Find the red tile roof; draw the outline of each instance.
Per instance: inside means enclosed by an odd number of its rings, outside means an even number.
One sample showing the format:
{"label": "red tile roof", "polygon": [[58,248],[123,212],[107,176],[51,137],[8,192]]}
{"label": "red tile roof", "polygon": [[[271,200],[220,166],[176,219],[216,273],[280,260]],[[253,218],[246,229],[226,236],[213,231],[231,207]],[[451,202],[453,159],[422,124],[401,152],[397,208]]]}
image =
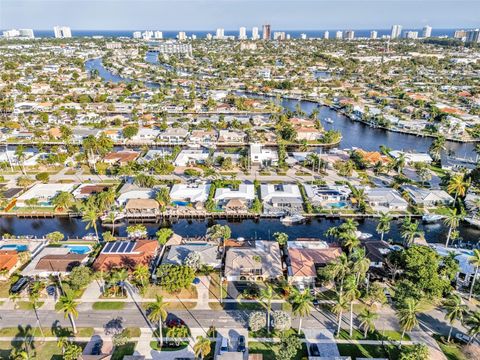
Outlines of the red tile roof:
{"label": "red tile roof", "polygon": [[133,270],[138,264],[147,265],[154,259],[158,246],[158,242],[155,240],[138,240],[131,253],[100,253],[95,261],[92,268],[97,271],[101,270],[106,271],[116,268],[126,268],[129,270]]}

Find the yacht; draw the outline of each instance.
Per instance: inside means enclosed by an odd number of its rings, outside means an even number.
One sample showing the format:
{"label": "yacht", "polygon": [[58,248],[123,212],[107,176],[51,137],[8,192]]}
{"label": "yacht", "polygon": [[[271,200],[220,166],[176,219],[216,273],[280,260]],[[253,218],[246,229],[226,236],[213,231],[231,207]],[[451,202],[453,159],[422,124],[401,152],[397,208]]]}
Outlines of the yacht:
{"label": "yacht", "polygon": [[329,117],[327,118],[326,118],[323,120],[327,123],[332,124],[335,122]]}
{"label": "yacht", "polygon": [[426,214],[422,216],[422,221],[426,223],[434,223],[439,221],[444,218],[443,217],[442,215],[434,214]]}
{"label": "yacht", "polygon": [[280,221],[285,224],[299,224],[304,222],[306,218],[304,216],[297,214],[293,214],[295,215],[288,215],[281,218]]}

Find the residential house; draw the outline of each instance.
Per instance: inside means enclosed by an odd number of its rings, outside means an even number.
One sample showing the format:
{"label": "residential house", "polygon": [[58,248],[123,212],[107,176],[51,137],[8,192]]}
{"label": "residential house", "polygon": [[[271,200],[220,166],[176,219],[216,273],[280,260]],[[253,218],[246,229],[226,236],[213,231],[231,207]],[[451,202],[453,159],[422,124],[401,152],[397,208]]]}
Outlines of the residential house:
{"label": "residential house", "polygon": [[325,241],[288,241],[288,251],[287,270],[289,283],[293,284],[299,288],[302,289],[314,286],[317,276],[318,269],[325,266],[334,261],[342,254],[341,248],[336,246],[329,246]]}
{"label": "residential house", "polygon": [[397,190],[389,188],[366,188],[365,194],[366,196],[366,203],[371,206],[374,210],[379,211],[406,211],[408,207],[408,202],[404,199],[400,195]]}
{"label": "residential house", "polygon": [[139,240],[137,241],[117,241],[107,242],[94,262],[92,267],[96,271],[109,271],[118,268],[123,268],[132,271],[139,265],[145,265],[149,266],[156,257],[158,248],[158,240]]}
{"label": "residential house", "polygon": [[262,184],[260,189],[261,197],[263,204],[265,213],[270,214],[277,214],[279,215],[287,213],[298,213],[303,211],[303,202],[299,187],[295,184]]}
{"label": "residential house", "polygon": [[172,144],[177,144],[184,143],[186,138],[187,137],[189,133],[187,129],[181,128],[169,128],[159,134],[158,139],[161,141],[166,142]]}
{"label": "residential house", "polygon": [[228,281],[263,281],[279,279],[283,276],[283,271],[281,255],[278,242],[260,240],[255,242],[254,246],[250,247],[232,247],[227,249],[225,261],[224,275]]}
{"label": "residential house", "polygon": [[138,159],[138,163],[145,163],[161,158],[166,158],[164,157],[169,156],[172,154],[172,150],[169,148],[161,148],[159,149],[152,149],[148,150],[146,154],[142,157]]}
{"label": "residential house", "polygon": [[0,250],[0,270],[2,273],[5,272],[7,273],[3,275],[0,275],[0,278],[8,278],[18,267],[20,265],[18,253],[17,251],[13,251],[7,250],[9,251]]}
{"label": "residential house", "polygon": [[208,198],[209,193],[210,189],[210,184],[174,184],[171,189],[170,196],[172,203],[204,203]]}
{"label": "residential house", "polygon": [[427,189],[419,188],[415,186],[411,185],[406,185],[402,187],[402,188],[414,204],[418,206],[422,206],[426,208],[430,208],[439,206],[444,205],[448,206],[454,203],[454,198],[445,191],[441,189]]}
{"label": "residential house", "polygon": [[58,193],[63,192],[71,192],[75,188],[76,184],[62,184],[58,183],[52,184],[48,183],[46,184],[40,183],[34,185],[29,189],[22,194],[17,198],[16,207],[24,207],[29,206],[28,204],[29,200],[33,199],[37,200],[36,206],[51,206],[51,201]]}
{"label": "residential house", "polygon": [[146,143],[150,143],[155,141],[159,135],[160,131],[156,129],[152,128],[141,127],[136,135],[131,138],[131,141],[137,143],[142,143],[142,142]]}
{"label": "residential house", "polygon": [[75,199],[80,200],[88,198],[89,196],[97,194],[108,190],[110,186],[99,184],[82,184],[76,188],[72,193]]}
{"label": "residential house", "polygon": [[222,265],[222,261],[220,253],[218,249],[218,245],[214,245],[206,243],[187,243],[189,244],[172,245],[167,253],[162,260],[162,264],[166,264],[183,265],[187,257],[192,253],[198,253],[200,256],[200,263],[207,266],[215,269],[219,269]]}
{"label": "residential house", "polygon": [[316,185],[304,184],[305,193],[312,206],[318,207],[342,208],[348,205],[347,201],[351,192],[350,188],[347,186],[322,186]]}
{"label": "residential house", "polygon": [[116,164],[123,166],[127,164],[136,160],[140,154],[140,153],[136,151],[126,150],[125,151],[111,152],[104,157],[103,161],[106,163],[111,165]]}
{"label": "residential house", "polygon": [[251,165],[256,166],[276,166],[278,163],[278,154],[276,150],[265,148],[260,144],[250,144],[250,159]]}
{"label": "residential house", "polygon": [[128,218],[156,216],[160,214],[160,208],[159,204],[156,200],[152,199],[130,199],[126,201],[125,209],[125,213]]}
{"label": "residential house", "polygon": [[226,210],[244,210],[248,209],[255,198],[255,186],[252,184],[240,183],[237,190],[230,187],[222,188],[217,188],[215,192],[214,200],[218,206]]}
{"label": "residential house", "polygon": [[404,155],[405,159],[408,164],[419,163],[419,162],[426,163],[430,164],[433,160],[429,154],[425,153],[404,152],[402,151],[395,150],[388,153],[395,159],[396,159],[402,155]]}
{"label": "residential house", "polygon": [[143,188],[131,183],[125,183],[118,192],[120,194],[117,198],[117,203],[122,206],[126,204],[128,200],[133,199],[152,199],[155,194],[154,190],[150,188]]}
{"label": "residential house", "polygon": [[391,245],[384,241],[378,240],[380,241],[374,240],[370,241],[365,241],[361,243],[365,249],[365,253],[366,257],[370,260],[370,267],[377,268],[383,268],[384,266],[386,256],[392,251]]}
{"label": "residential house", "polygon": [[218,138],[217,133],[215,130],[193,130],[190,135],[189,138],[189,142],[193,144],[210,145],[212,145],[216,143]]}
{"label": "residential house", "polygon": [[174,166],[185,167],[191,165],[200,164],[205,162],[209,157],[209,152],[205,150],[201,149],[186,149],[179,152],[174,162]]}
{"label": "residential house", "polygon": [[218,143],[237,144],[243,144],[245,141],[245,137],[246,137],[245,133],[239,131],[221,130],[220,129],[218,139]]}
{"label": "residential house", "polygon": [[61,246],[63,247],[45,247],[34,256],[26,267],[21,272],[23,276],[31,276],[48,277],[52,275],[68,275],[72,269],[78,266],[86,264],[88,260],[88,254],[79,254],[71,251],[69,247]]}

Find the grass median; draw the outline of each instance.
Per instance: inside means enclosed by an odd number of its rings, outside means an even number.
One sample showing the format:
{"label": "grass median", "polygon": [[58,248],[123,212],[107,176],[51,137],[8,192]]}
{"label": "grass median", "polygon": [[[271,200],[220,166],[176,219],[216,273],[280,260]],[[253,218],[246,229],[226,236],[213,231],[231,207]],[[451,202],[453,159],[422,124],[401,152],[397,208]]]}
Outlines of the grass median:
{"label": "grass median", "polygon": [[125,305],[125,302],[111,301],[104,301],[100,302],[94,302],[92,305],[92,309],[95,310],[120,310],[124,309]]}

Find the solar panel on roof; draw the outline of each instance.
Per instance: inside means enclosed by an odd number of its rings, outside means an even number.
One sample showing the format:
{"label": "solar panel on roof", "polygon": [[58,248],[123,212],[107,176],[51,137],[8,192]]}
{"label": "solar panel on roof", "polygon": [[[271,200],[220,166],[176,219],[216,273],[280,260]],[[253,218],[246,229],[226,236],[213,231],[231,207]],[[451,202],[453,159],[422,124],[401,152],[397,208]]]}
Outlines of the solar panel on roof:
{"label": "solar panel on roof", "polygon": [[132,251],[135,246],[135,242],[129,242],[127,249],[124,251],[129,253],[132,252]]}
{"label": "solar panel on roof", "polygon": [[115,253],[113,252],[117,252],[118,249],[122,243],[123,242],[115,242],[110,252]]}
{"label": "solar panel on roof", "polygon": [[127,242],[122,242],[122,243],[118,249],[117,252],[120,253],[124,253],[129,243]]}
{"label": "solar panel on roof", "polygon": [[112,248],[114,244],[113,242],[110,242],[106,244],[102,252],[104,253],[108,253],[111,252],[111,248]]}

